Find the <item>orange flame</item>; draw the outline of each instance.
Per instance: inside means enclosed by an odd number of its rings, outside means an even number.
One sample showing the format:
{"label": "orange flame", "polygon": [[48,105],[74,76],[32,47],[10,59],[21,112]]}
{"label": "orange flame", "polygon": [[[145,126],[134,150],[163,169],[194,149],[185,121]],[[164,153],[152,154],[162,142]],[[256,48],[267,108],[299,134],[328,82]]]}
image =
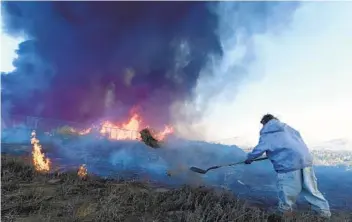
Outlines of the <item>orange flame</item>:
{"label": "orange flame", "polygon": [[[142,120],[140,116],[134,111],[132,117],[126,122],[119,124],[112,123],[111,121],[105,121],[100,124],[99,130],[100,134],[112,140],[140,140],[141,138],[139,132],[146,127],[142,127]],[[157,132],[153,133],[153,137],[159,140],[163,140],[168,135],[174,132],[172,127],[166,125],[162,132]],[[77,130],[72,128],[72,131],[77,133],[80,135],[85,135],[91,133],[93,127],[82,130]]]}
{"label": "orange flame", "polygon": [[79,168],[78,172],[78,176],[82,179],[86,178],[87,174],[87,171],[86,164],[82,164]]}
{"label": "orange flame", "polygon": [[33,162],[34,166],[37,171],[44,172],[48,172],[50,169],[50,165],[51,163],[49,158],[45,158],[45,156],[43,152],[42,154],[40,142],[36,137],[36,133],[33,129],[31,136],[31,143],[33,146],[32,154]]}
{"label": "orange flame", "polygon": [[141,120],[138,114],[134,114],[130,119],[128,122],[124,123],[120,126],[112,123],[108,121],[103,122],[100,132],[102,135],[106,135],[109,139],[122,140],[127,139],[131,140],[135,140],[139,139],[139,129],[141,124]]}
{"label": "orange flame", "polygon": [[174,132],[173,128],[169,126],[165,126],[164,130],[163,131],[158,133],[155,135],[152,136],[156,137],[154,138],[160,141],[164,139],[165,139],[166,136]]}

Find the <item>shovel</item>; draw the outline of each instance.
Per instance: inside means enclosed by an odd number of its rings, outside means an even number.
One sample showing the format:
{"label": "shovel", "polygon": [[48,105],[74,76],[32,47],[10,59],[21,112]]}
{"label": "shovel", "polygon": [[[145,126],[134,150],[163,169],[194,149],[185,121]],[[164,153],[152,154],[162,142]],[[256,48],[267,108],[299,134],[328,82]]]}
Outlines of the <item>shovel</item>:
{"label": "shovel", "polygon": [[[222,168],[220,167],[232,166],[241,164],[245,163],[245,161],[241,161],[241,162],[229,164],[223,165],[219,165],[211,167],[207,169],[206,170],[195,167],[191,167],[190,170],[194,172],[202,174],[206,174],[209,171],[215,169]],[[268,159],[268,157],[263,157],[261,158],[255,159],[252,161],[260,161]]]}

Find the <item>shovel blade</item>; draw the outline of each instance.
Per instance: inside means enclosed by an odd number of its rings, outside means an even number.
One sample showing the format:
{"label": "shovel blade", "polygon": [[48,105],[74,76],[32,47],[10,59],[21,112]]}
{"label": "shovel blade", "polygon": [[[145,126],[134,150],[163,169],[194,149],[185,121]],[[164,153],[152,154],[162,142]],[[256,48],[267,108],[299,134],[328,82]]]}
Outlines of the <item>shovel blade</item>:
{"label": "shovel blade", "polygon": [[190,170],[197,173],[204,174],[208,171],[195,167],[191,167]]}

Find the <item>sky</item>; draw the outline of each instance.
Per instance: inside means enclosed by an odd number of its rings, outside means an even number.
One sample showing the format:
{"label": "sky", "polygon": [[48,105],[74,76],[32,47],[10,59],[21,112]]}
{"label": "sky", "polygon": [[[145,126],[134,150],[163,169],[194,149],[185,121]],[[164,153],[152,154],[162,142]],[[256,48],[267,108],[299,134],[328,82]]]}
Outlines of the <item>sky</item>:
{"label": "sky", "polygon": [[2,27],[0,27],[0,32],[1,34],[0,39],[1,43],[0,45],[0,49],[1,55],[0,53],[1,58],[0,63],[1,61],[1,72],[10,72],[15,68],[12,64],[13,59],[16,58],[17,54],[16,55],[15,51],[18,47],[18,44],[22,42],[25,39],[21,37],[13,37],[6,34],[3,34]]}
{"label": "sky", "polygon": [[[199,80],[196,92],[200,99],[207,97],[209,89],[220,91],[207,102],[212,104],[204,112],[201,121],[191,126],[193,134],[181,129],[186,123],[179,121],[178,125],[181,135],[193,139],[198,138],[210,141],[227,141],[222,139],[236,137],[232,142],[253,145],[257,142],[261,126],[259,122],[262,114],[271,113],[300,131],[306,141],[310,144],[341,138],[352,139],[352,87],[348,87],[352,82],[352,29],[348,21],[352,21],[352,2],[303,2],[292,14],[289,19],[285,20],[286,11],[279,7],[274,13],[267,18],[266,31],[255,34],[250,34],[234,29],[232,33],[227,32],[223,39],[224,55],[221,61],[210,64],[203,72],[214,72],[212,77],[207,76]],[[13,68],[11,64],[15,55],[14,51],[23,38],[14,38],[1,34],[1,71],[8,72]],[[230,71],[233,64],[245,67],[246,73],[239,77]],[[223,13],[222,21],[235,22],[240,18],[232,16],[236,13]],[[271,26],[273,19],[285,21]],[[248,53],[254,56],[248,63]]]}
{"label": "sky", "polygon": [[[202,86],[221,79],[230,81],[222,91],[217,97],[212,100],[206,116],[195,128],[207,130],[203,137],[209,140],[226,142],[225,138],[238,137],[228,141],[253,145],[258,141],[259,131],[261,127],[260,119],[263,114],[270,113],[278,116],[278,118],[299,130],[308,144],[313,144],[338,138],[351,139],[352,113],[352,65],[352,27],[348,21],[352,21],[352,2],[303,2],[293,13],[289,21],[282,26],[269,27],[266,32],[251,36],[249,41],[243,41],[242,46],[228,47],[222,63],[214,68],[215,78],[200,81],[198,95],[206,95],[208,88]],[[220,70],[232,65],[228,63],[241,63],[245,52],[251,50],[255,57],[254,61],[247,65],[247,76],[239,80],[233,79],[233,73]],[[279,19],[287,12],[279,9],[272,17],[268,17],[268,24],[274,16]],[[241,35],[234,33],[232,38],[241,40]]]}

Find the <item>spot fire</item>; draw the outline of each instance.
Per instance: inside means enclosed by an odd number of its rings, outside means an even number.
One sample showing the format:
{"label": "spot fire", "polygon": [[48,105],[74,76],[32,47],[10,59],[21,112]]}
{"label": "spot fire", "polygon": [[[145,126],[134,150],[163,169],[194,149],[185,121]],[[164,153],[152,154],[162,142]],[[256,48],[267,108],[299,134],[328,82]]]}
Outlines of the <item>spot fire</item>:
{"label": "spot fire", "polygon": [[40,142],[36,137],[36,132],[34,131],[32,131],[31,138],[31,144],[33,145],[32,156],[33,163],[36,170],[40,172],[47,172],[50,170],[50,166],[51,162],[49,158],[46,158],[44,153],[42,153]]}

